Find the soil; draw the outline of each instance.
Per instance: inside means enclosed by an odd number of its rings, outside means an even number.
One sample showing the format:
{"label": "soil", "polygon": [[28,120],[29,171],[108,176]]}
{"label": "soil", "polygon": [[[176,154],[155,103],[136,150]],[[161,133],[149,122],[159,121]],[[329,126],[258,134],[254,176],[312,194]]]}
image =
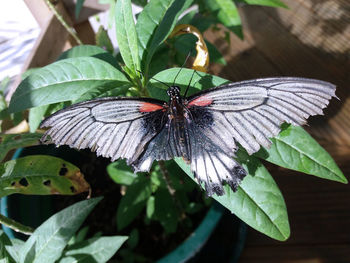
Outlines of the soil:
{"label": "soil", "polygon": [[[106,171],[106,166],[110,163],[109,159],[98,157],[89,151],[81,151],[80,157],[76,158],[76,154],[74,150],[67,148],[69,152],[73,151],[72,156],[65,159],[78,166],[81,170],[92,189],[91,197],[104,196],[103,200],[97,205],[85,221],[83,226],[89,226],[88,238],[99,232],[106,236],[119,235],[124,235],[129,236],[132,230],[137,229],[139,233],[139,239],[138,244],[135,248],[131,249],[128,243],[124,244],[120,250],[113,259],[130,262],[130,257],[134,259],[137,258],[142,259],[133,262],[153,262],[170,252],[189,236],[198,225],[205,215],[207,209],[202,209],[201,211],[186,218],[178,224],[176,233],[165,235],[163,228],[159,222],[152,221],[147,224],[145,222],[145,211],[143,211],[134,222],[121,231],[117,231],[116,220],[116,213],[119,201],[122,198],[120,185],[116,184],[108,175]],[[70,205],[87,198],[87,192],[76,196],[54,196],[55,210],[59,211]],[[194,201],[200,201],[202,194],[196,189],[189,198]],[[120,253],[122,249],[124,252]]]}

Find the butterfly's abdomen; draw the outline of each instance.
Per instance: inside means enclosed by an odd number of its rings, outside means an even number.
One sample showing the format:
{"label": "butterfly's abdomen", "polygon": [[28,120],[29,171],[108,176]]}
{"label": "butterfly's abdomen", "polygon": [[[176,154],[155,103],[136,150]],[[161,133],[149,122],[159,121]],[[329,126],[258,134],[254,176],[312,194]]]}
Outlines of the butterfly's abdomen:
{"label": "butterfly's abdomen", "polygon": [[177,155],[183,157],[185,161],[190,161],[191,156],[190,155],[190,148],[189,137],[187,129],[188,114],[185,109],[181,102],[173,99],[170,103],[169,117],[170,121],[170,125],[172,126],[170,130],[175,139],[177,150]]}

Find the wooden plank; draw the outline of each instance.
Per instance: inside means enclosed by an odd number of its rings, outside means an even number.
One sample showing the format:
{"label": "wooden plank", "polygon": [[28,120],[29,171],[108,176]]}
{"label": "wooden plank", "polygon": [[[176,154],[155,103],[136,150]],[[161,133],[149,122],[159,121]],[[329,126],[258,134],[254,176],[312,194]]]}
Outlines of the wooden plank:
{"label": "wooden plank", "polygon": [[109,4],[101,4],[96,0],[85,0],[84,3],[83,8],[82,8],[78,18],[76,20],[75,16],[75,12],[76,0],[63,0],[64,5],[69,13],[74,25],[87,21],[90,17],[100,12],[101,12],[109,10]]}
{"label": "wooden plank", "polygon": [[45,28],[47,24],[52,18],[52,13],[49,8],[43,0],[24,0],[25,3],[28,8],[34,17],[41,28]]}
{"label": "wooden plank", "polygon": [[283,246],[265,247],[250,247],[245,249],[238,263],[350,263],[350,244],[330,245],[311,245],[288,247]]}
{"label": "wooden plank", "polygon": [[[285,75],[309,77],[329,81],[337,85],[337,94],[342,101],[333,100],[327,110],[333,115],[327,122],[333,129],[330,131],[338,137],[340,142],[346,143],[350,143],[350,125],[344,125],[350,123],[350,115],[349,113],[350,105],[347,99],[349,95],[348,83],[350,83],[350,76],[348,73],[350,70],[350,63],[345,65],[340,62],[337,56],[333,56],[325,51],[313,48],[303,43],[288,31],[289,28],[284,26],[277,12],[270,8],[260,8],[248,6],[242,9],[243,19],[246,31],[246,40],[251,43],[254,43],[256,48],[276,67]],[[318,126],[321,128],[326,124],[326,119],[317,119],[321,120]]]}

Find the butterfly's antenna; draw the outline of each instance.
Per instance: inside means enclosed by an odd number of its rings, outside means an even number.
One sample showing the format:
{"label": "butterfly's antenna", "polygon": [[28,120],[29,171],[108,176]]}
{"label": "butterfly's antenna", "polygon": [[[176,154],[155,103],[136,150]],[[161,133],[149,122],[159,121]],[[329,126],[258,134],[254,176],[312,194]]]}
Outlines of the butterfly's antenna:
{"label": "butterfly's antenna", "polygon": [[174,79],[173,86],[175,86],[175,83],[176,79],[186,63],[191,53],[191,51],[189,51],[188,55],[187,55],[185,60],[183,64],[180,69],[176,75]]}
{"label": "butterfly's antenna", "polygon": [[[161,81],[156,79],[153,77],[150,78],[161,83],[169,88],[171,87],[167,84]],[[143,78],[143,75],[141,71],[139,70],[137,70],[141,75]]]}
{"label": "butterfly's antenna", "polygon": [[194,70],[191,77],[188,85],[183,96],[186,97],[186,95],[188,91],[192,80],[194,75],[196,72],[196,70]]}

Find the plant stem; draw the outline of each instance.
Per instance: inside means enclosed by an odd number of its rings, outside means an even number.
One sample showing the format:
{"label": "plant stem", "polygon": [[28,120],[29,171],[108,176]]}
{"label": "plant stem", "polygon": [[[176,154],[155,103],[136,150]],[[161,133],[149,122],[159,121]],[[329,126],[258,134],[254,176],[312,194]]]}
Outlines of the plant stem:
{"label": "plant stem", "polygon": [[76,41],[79,45],[81,45],[83,44],[73,27],[69,26],[65,20],[63,18],[61,14],[59,14],[55,7],[50,1],[51,0],[45,0],[46,3],[52,11],[56,17],[60,22],[62,25],[68,32]]}
{"label": "plant stem", "polygon": [[175,190],[172,186],[170,181],[169,178],[169,173],[166,167],[165,166],[165,162],[161,160],[159,161],[158,162],[159,166],[163,176],[166,182],[167,186],[168,189],[171,195],[174,196]]}
{"label": "plant stem", "polygon": [[180,213],[180,218],[183,219],[187,216],[186,215],[184,211],[184,209],[180,202],[175,196],[175,190],[172,186],[171,182],[169,178],[169,173],[166,167],[165,166],[165,162],[161,160],[157,162],[159,163],[160,170],[164,178],[169,192],[174,202],[177,206]]}
{"label": "plant stem", "polygon": [[0,215],[0,223],[7,226],[8,227],[12,229],[17,232],[20,232],[27,235],[31,235],[34,231],[34,229],[30,227],[23,225],[20,223],[1,214]]}

